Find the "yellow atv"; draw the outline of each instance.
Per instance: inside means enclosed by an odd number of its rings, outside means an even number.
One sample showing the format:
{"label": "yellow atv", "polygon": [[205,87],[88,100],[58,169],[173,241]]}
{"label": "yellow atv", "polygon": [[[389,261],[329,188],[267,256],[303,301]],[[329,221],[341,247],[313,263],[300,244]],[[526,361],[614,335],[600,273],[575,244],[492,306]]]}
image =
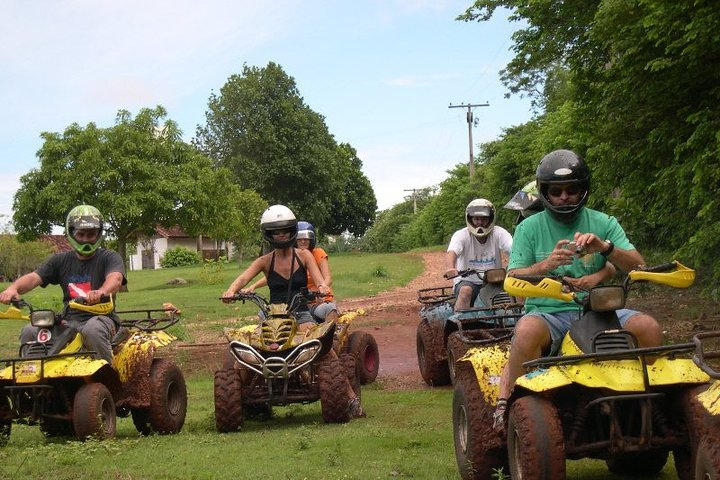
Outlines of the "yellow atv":
{"label": "yellow atv", "polygon": [[656,267],[630,272],[624,284],[594,287],[590,292],[574,292],[571,284],[560,277],[507,277],[504,289],[511,295],[522,297],[549,297],[577,303],[581,314],[563,340],[558,356],[541,358],[525,364],[529,372],[518,379],[508,404],[507,440],[492,430],[492,414],[497,403],[499,379],[510,347],[501,341],[470,350],[458,363],[458,375],[453,402],[453,419],[456,457],[462,478],[489,478],[496,469],[505,467],[513,478],[540,478],[565,479],[565,459],[596,458],[605,460],[611,472],[622,474],[655,474],[663,469],[670,451],[674,454],[677,473],[682,480],[692,479],[698,440],[704,429],[697,393],[707,387],[710,377],[694,364],[690,356],[696,346],[692,343],[637,349],[635,336],[620,327],[616,311],[623,308],[632,283],[643,281],[684,289],[694,282],[694,271],[674,262]]}
{"label": "yellow atv", "polygon": [[0,360],[6,367],[0,371],[0,443],[7,444],[13,422],[39,426],[47,436],[63,436],[113,438],[116,431],[116,416],[131,416],[139,433],[176,433],[183,427],[188,398],[184,378],[179,368],[170,359],[156,358],[156,350],[171,343],[176,338],[163,330],[179,321],[178,310],[168,304],[162,309],[116,312],[122,325],[112,342],[114,354],[113,365],[93,357],[93,353],[84,349],[80,334],[63,321],[68,307],[100,315],[109,313],[113,308],[112,299],[104,298],[100,304],[86,305],[72,300],[61,314],[51,310],[35,309],[23,300],[16,301],[1,317],[23,318],[20,308],[28,308],[30,323],[38,328],[35,340],[20,346],[20,357]]}
{"label": "yellow atv", "polygon": [[[327,424],[350,421],[349,403],[351,399],[347,390],[346,381],[350,382],[357,396],[360,392],[357,361],[351,353],[341,353],[350,340],[347,327],[357,311],[344,318],[314,325],[306,331],[300,331],[293,313],[313,296],[305,290],[294,297],[290,304],[270,304],[262,297],[254,293],[238,293],[230,299],[234,301],[251,301],[262,311],[260,324],[237,328],[225,328],[225,335],[229,342],[222,369],[216,372],[214,386],[216,427],[219,432],[241,431],[245,416],[258,415],[269,416],[273,406],[281,406],[293,403],[308,403],[320,400],[323,419]],[[333,348],[338,355],[327,355]]]}
{"label": "yellow atv", "polygon": [[706,428],[698,447],[695,469],[695,480],[720,480],[720,371],[718,367],[720,356],[720,331],[695,334],[694,341],[697,347],[695,356],[693,358],[696,364],[714,380],[707,389],[699,393],[698,399],[702,406],[704,415],[702,421]]}

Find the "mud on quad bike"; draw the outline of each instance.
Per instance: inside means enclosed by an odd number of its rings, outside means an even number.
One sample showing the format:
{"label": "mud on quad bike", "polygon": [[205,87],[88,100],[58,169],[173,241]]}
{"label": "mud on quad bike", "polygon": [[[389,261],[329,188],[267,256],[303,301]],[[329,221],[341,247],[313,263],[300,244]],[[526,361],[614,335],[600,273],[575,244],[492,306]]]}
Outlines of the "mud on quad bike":
{"label": "mud on quad bike", "polygon": [[457,276],[466,277],[477,275],[482,281],[482,287],[472,307],[466,310],[454,312],[455,295],[453,286],[426,288],[418,291],[418,300],[423,305],[419,313],[420,317],[416,337],[417,355],[420,372],[423,379],[428,385],[440,386],[455,383],[455,371],[457,359],[463,356],[469,347],[477,343],[492,339],[512,326],[522,316],[523,306],[504,291],[503,286],[506,270],[502,268],[483,271],[468,269],[459,271]]}
{"label": "mud on quad bike", "polygon": [[31,324],[38,328],[35,340],[21,345],[19,357],[0,360],[6,367],[0,370],[0,444],[7,444],[13,423],[37,425],[46,436],[74,436],[79,439],[94,437],[102,439],[115,437],[117,418],[131,415],[135,426],[141,434],[179,432],[184,424],[187,402],[185,381],[179,368],[169,359],[156,357],[156,350],[176,340],[165,329],[179,321],[179,310],[167,303],[163,309],[116,312],[122,324],[112,342],[114,354],[113,364],[94,358],[93,353],[83,348],[81,335],[63,322],[69,307],[100,315],[109,313],[113,308],[112,300],[107,296],[99,304],[87,305],[72,300],[60,314],[52,310],[35,309],[23,300],[14,301],[9,309],[18,312],[27,307]]}
{"label": "mud on quad bike", "polygon": [[701,423],[705,428],[701,439],[698,443],[697,455],[695,467],[695,480],[720,480],[720,331],[698,333],[692,338],[698,348],[693,358],[694,362],[713,379],[712,383],[704,390],[699,393],[697,398],[702,406],[702,416]]}
{"label": "mud on quad bike", "polygon": [[493,412],[497,402],[499,376],[507,359],[508,348],[485,347],[471,350],[461,359],[453,403],[453,416],[456,457],[463,478],[487,478],[494,469],[506,467],[513,478],[565,478],[565,459],[602,458],[613,473],[651,475],[661,472],[672,450],[679,479],[692,479],[699,436],[703,429],[697,395],[709,383],[709,376],[695,365],[690,356],[695,347],[694,343],[638,348],[635,336],[620,327],[616,311],[624,307],[632,283],[644,281],[685,289],[694,282],[695,272],[677,262],[654,267],[630,272],[622,285],[597,286],[582,296],[560,277],[508,277],[504,285],[509,294],[526,297],[547,297],[578,303],[581,315],[564,338],[558,356],[542,358],[523,364],[530,372],[519,378],[508,402],[507,441],[491,429]]}
{"label": "mud on quad bike", "polygon": [[[320,401],[323,421],[327,423],[341,423],[351,420],[349,404],[352,399],[348,392],[346,382],[350,382],[355,395],[360,396],[360,368],[354,355],[347,348],[357,344],[367,345],[363,351],[372,349],[369,344],[375,348],[373,369],[376,375],[378,356],[374,338],[348,336],[348,325],[357,312],[337,321],[328,321],[314,325],[303,331],[299,329],[294,312],[320,294],[304,290],[295,296],[289,304],[269,304],[266,299],[254,293],[236,293],[230,300],[254,303],[262,312],[260,324],[237,328],[225,328],[225,335],[230,342],[224,358],[223,368],[215,372],[214,388],[216,429],[221,433],[242,430],[245,417],[260,415],[269,417],[273,406]],[[337,356],[327,355],[332,349],[336,349]]]}

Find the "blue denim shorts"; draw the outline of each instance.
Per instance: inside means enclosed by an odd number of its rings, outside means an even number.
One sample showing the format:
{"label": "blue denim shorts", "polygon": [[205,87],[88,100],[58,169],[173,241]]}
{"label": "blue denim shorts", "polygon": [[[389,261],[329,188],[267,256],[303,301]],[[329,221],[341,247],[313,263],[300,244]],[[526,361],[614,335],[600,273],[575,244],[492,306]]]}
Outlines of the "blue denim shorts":
{"label": "blue denim shorts", "polygon": [[459,293],[460,288],[463,286],[470,286],[472,289],[472,291],[469,305],[474,305],[476,299],[479,294],[482,285],[472,282],[463,280],[455,284],[453,292],[456,298]]}
{"label": "blue denim shorts", "polygon": [[[549,355],[554,355],[558,352],[563,339],[565,335],[569,330],[572,323],[579,319],[579,311],[577,310],[550,313],[533,312],[527,316],[536,316],[542,318],[547,325],[550,331],[552,340]],[[637,311],[629,309],[622,309],[616,311],[621,326],[625,326],[630,317],[638,313]]]}

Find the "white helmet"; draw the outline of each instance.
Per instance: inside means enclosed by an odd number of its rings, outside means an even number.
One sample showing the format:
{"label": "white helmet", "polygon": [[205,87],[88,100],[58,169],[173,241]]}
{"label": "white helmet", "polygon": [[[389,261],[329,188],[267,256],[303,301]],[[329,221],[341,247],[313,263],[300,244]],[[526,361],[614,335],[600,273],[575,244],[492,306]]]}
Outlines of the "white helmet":
{"label": "white helmet", "polygon": [[[296,217],[292,211],[287,207],[283,205],[274,205],[267,208],[261,217],[260,225],[264,237],[274,248],[284,248],[293,245],[296,239],[298,230]],[[274,238],[272,233],[277,230],[290,230],[290,235],[287,240],[279,241]]]}
{"label": "white helmet", "polygon": [[[467,206],[465,212],[466,225],[470,233],[477,238],[485,238],[490,234],[494,226],[494,222],[495,210],[493,204],[488,200],[480,198],[472,200]],[[490,217],[490,224],[486,227],[475,227],[472,222],[471,217],[476,216]]]}

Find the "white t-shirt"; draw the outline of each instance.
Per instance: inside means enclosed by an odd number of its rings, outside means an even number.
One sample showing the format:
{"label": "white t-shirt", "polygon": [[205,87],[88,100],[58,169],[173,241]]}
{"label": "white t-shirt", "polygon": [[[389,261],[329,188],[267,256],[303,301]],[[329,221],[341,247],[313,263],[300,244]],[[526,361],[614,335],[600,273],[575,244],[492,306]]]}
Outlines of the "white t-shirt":
{"label": "white t-shirt", "polygon": [[[462,270],[471,268],[483,271],[494,268],[502,268],[501,251],[509,255],[512,248],[512,235],[506,230],[496,224],[484,244],[480,243],[478,239],[471,235],[467,227],[456,231],[451,238],[447,251],[453,251],[457,255],[456,270]],[[454,285],[464,280],[480,284],[481,280],[476,274],[466,277],[458,277],[454,278]]]}

